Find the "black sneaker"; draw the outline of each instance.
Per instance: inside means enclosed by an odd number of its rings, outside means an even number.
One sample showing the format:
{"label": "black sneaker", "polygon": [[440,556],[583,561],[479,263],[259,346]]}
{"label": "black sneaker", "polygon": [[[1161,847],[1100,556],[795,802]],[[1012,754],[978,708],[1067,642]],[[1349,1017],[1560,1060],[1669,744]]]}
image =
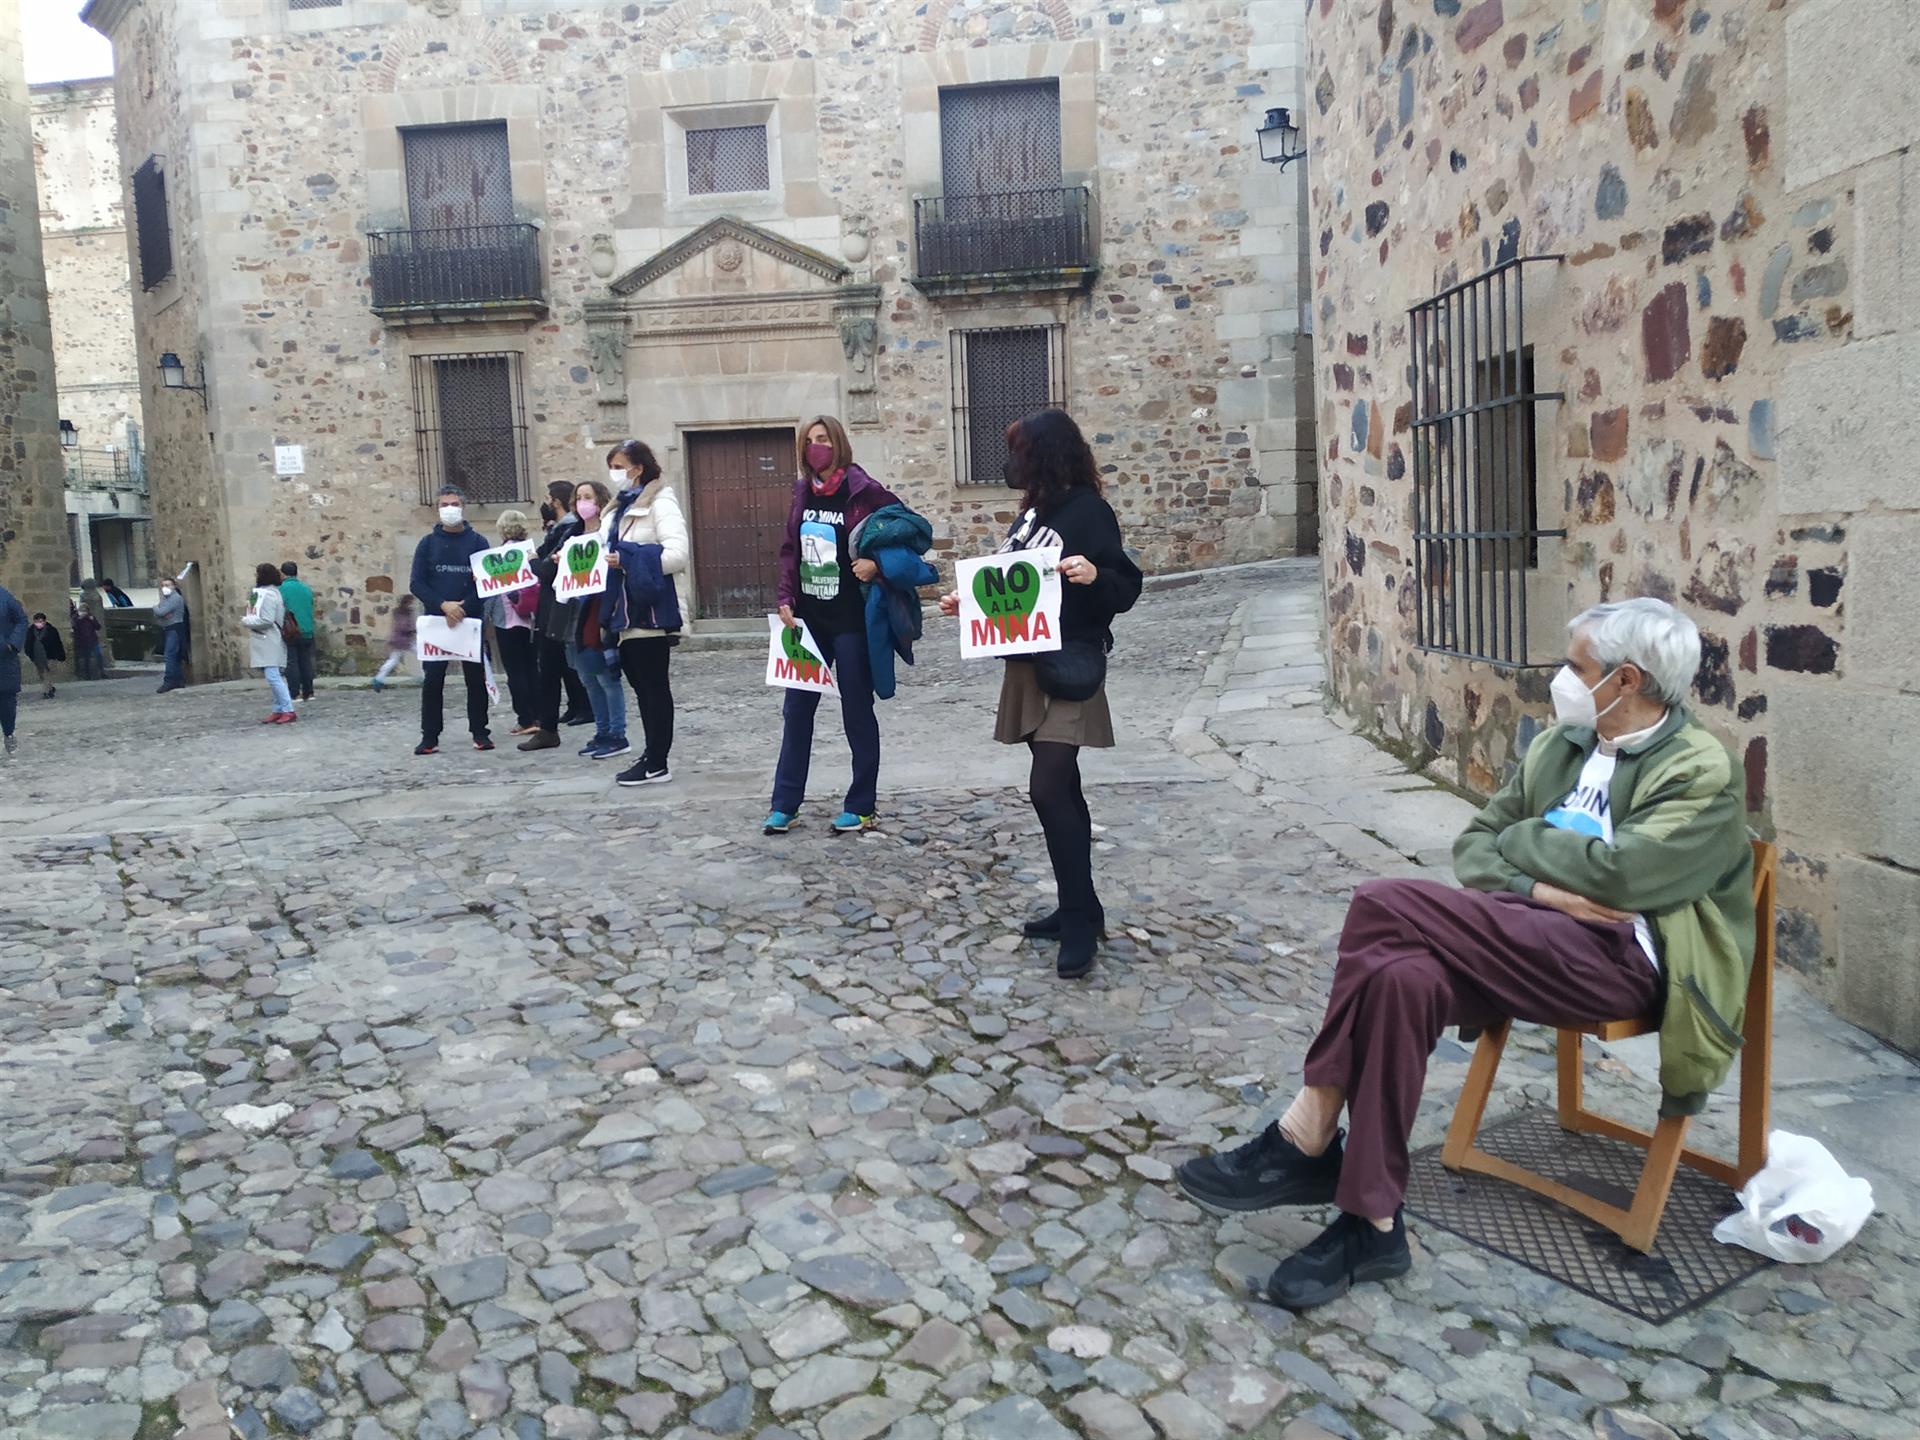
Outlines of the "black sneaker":
{"label": "black sneaker", "polygon": [[1294,1312],[1321,1306],[1347,1293],[1354,1284],[1388,1280],[1407,1273],[1413,1265],[1401,1211],[1396,1211],[1391,1231],[1378,1231],[1369,1220],[1343,1212],[1321,1235],[1281,1263],[1268,1281],[1267,1294],[1274,1304]]}
{"label": "black sneaker", "polygon": [[591,713],[570,713],[560,716],[559,725],[566,727],[572,727],[592,723],[594,718]]}
{"label": "black sneaker", "polygon": [[1307,1156],[1281,1134],[1275,1122],[1253,1139],[1233,1150],[1193,1159],[1180,1166],[1175,1175],[1184,1193],[1212,1209],[1232,1211],[1257,1211],[1280,1206],[1330,1204],[1333,1200],[1343,1160],[1342,1134],[1338,1133],[1321,1156]]}
{"label": "black sneaker", "polygon": [[670,781],[672,777],[669,768],[663,764],[657,764],[644,755],[640,760],[616,776],[616,783],[625,787],[633,787]]}
{"label": "black sneaker", "polygon": [[437,742],[423,739],[413,752],[417,756],[428,756],[436,754],[438,750]]}
{"label": "black sneaker", "polygon": [[473,740],[473,750],[478,751],[492,751],[497,747],[490,738],[482,737]]}

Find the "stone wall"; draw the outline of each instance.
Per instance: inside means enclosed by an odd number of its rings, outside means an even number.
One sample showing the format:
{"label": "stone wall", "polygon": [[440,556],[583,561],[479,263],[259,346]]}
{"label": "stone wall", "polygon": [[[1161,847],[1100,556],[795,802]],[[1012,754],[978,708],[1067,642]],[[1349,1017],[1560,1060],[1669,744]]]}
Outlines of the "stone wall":
{"label": "stone wall", "polygon": [[[1537,404],[1539,527],[1567,532],[1540,542],[1534,572],[1514,577],[1533,604],[1527,638],[1535,661],[1559,656],[1563,618],[1590,602],[1644,593],[1671,599],[1699,619],[1707,653],[1695,686],[1697,709],[1745,766],[1752,824],[1784,845],[1780,958],[1830,986],[1848,1015],[1907,1046],[1920,1046],[1920,995],[1910,939],[1920,906],[1920,810],[1885,776],[1889,739],[1920,734],[1907,609],[1920,482],[1909,462],[1920,395],[1911,145],[1920,135],[1910,76],[1914,7],[1903,0],[1771,0],[1722,8],[1669,0],[1615,0],[1579,6],[1514,0],[1313,0],[1308,12],[1311,234],[1332,679],[1337,701],[1447,775],[1482,793],[1503,779],[1546,715],[1546,669],[1512,671],[1417,648],[1411,306],[1514,255],[1565,257],[1526,266],[1537,390],[1563,395]],[[1425,585],[1441,575],[1432,549],[1420,557]]]}
{"label": "stone wall", "polygon": [[[662,106],[684,92],[775,107],[783,190],[742,218],[845,264],[847,285],[880,287],[871,352],[849,339],[848,373],[827,378],[872,413],[855,435],[861,461],[935,518],[945,552],[978,548],[1011,511],[1005,490],[954,485],[947,331],[981,304],[930,299],[909,283],[912,211],[902,89],[929,64],[1044,67],[1085,50],[1089,169],[1097,195],[1100,276],[1086,296],[1003,296],[995,306],[1043,304],[1067,329],[1065,392],[1106,466],[1110,494],[1147,566],[1160,571],[1286,554],[1313,543],[1312,415],[1300,399],[1300,170],[1282,177],[1258,162],[1253,130],[1268,104],[1296,103],[1300,13],[1295,0],[1183,0],[1161,5],[874,0],[797,9],[688,0],[572,5],[364,0],[299,13],[259,0],[212,0],[187,8],[143,0],[93,0],[89,21],[114,37],[125,168],[158,151],[172,158],[181,295],[136,295],[142,375],[163,348],[208,363],[211,445],[184,432],[192,397],[148,395],[152,486],[164,564],[192,549],[234,581],[259,559],[298,557],[321,598],[324,663],[353,670],[378,657],[392,595],[430,515],[421,505],[409,363],[416,356],[507,348],[523,355],[532,485],[600,474],[602,452],[646,406],[628,403],[627,315],[601,316],[614,341],[603,354],[589,345],[589,308],[612,304],[608,279],[630,273],[709,218],[659,179]],[[537,320],[399,328],[370,314],[366,232],[397,223],[398,127],[427,117],[507,121],[517,215],[540,226],[549,313]],[[778,347],[745,345],[772,367],[753,403],[811,392],[803,374],[782,385]],[[303,445],[306,474],[275,478],[274,446]],[[802,414],[757,409],[728,422],[793,424]],[[649,435],[680,479],[679,433]]]}
{"label": "stone wall", "polygon": [[141,421],[127,241],[111,79],[37,85],[32,88],[32,121],[41,199],[41,229],[60,388],[59,416],[76,424],[83,447],[127,449]]}
{"label": "stone wall", "polygon": [[0,584],[13,591],[30,612],[43,611],[64,621],[71,557],[64,512],[54,367],[40,235],[40,217],[18,7],[0,3]]}

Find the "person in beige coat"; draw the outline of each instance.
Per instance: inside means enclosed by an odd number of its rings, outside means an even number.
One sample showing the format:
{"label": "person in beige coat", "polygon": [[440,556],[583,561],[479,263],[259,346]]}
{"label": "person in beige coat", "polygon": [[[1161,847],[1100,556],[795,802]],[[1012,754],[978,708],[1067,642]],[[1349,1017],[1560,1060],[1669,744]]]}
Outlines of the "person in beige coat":
{"label": "person in beige coat", "polygon": [[[671,650],[680,640],[680,621],[691,609],[686,586],[690,552],[689,530],[677,496],[649,445],[630,438],[608,452],[609,480],[618,496],[609,524],[609,552],[616,543],[659,547],[657,559],[662,578],[671,584],[673,604],[657,607],[667,612],[662,628],[636,624],[619,632],[619,652],[622,670],[635,696],[644,735],[643,752],[639,760],[616,778],[625,787],[670,781],[668,760],[673,738],[674,706],[669,674]],[[631,617],[659,622],[661,615]],[[609,565],[619,567],[619,556],[613,553]]]}
{"label": "person in beige coat", "polygon": [[242,622],[250,637],[249,665],[262,670],[272,694],[273,709],[261,724],[292,724],[297,718],[284,674],[288,653],[283,627],[287,612],[280,591],[282,576],[278,564],[262,563],[257,568],[255,586]]}

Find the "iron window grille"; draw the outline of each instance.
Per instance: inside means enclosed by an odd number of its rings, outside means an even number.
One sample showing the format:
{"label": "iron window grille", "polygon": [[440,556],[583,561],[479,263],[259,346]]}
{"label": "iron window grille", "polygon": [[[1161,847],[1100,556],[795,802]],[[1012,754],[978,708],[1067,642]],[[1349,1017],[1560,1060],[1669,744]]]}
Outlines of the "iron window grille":
{"label": "iron window grille", "polygon": [[515,351],[490,353],[421,355],[413,357],[411,371],[420,503],[431,506],[441,486],[454,485],[474,504],[503,504],[530,499],[527,427],[521,355]]}
{"label": "iron window grille", "polygon": [[770,185],[767,126],[761,124],[691,129],[685,131],[688,195],[702,195],[768,191]]}
{"label": "iron window grille", "polygon": [[1535,406],[1564,396],[1535,390],[1534,353],[1524,331],[1526,265],[1562,259],[1550,255],[1512,258],[1421,303],[1410,310],[1413,363],[1414,576],[1418,649],[1515,668],[1538,665],[1528,654],[1527,573],[1538,566],[1540,540],[1565,535],[1565,530],[1540,528]]}
{"label": "iron window grille", "polygon": [[1008,456],[1005,433],[1009,425],[1043,409],[1067,409],[1064,390],[1065,362],[1065,326],[1059,325],[958,329],[950,332],[955,478],[959,485],[1002,485]]}
{"label": "iron window grille", "polygon": [[287,9],[294,12],[330,8],[339,8],[344,4],[344,0],[287,0]]}
{"label": "iron window grille", "polygon": [[417,232],[506,225],[514,222],[509,139],[505,120],[404,128],[401,132],[410,228]]}
{"label": "iron window grille", "polygon": [[150,156],[135,172],[133,179],[133,196],[142,288],[149,292],[174,273],[165,176],[160,156]]}

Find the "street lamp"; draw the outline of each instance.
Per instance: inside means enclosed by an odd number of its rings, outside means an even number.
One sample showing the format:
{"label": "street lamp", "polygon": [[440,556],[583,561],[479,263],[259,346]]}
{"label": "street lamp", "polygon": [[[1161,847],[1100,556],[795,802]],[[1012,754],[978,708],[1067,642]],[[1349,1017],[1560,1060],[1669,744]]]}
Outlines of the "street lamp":
{"label": "street lamp", "polygon": [[158,364],[164,389],[197,391],[205,407],[207,401],[203,359],[198,363],[197,372],[198,384],[188,383],[185,366],[174,352],[168,351],[160,356]]}
{"label": "street lamp", "polygon": [[73,449],[78,447],[79,441],[79,432],[73,422],[64,418],[59,421],[60,444],[65,449]]}
{"label": "street lamp", "polygon": [[1256,129],[1262,161],[1278,164],[1282,171],[1292,162],[1304,158],[1306,153],[1300,130],[1291,120],[1290,110],[1286,108],[1275,108],[1267,110],[1263,123]]}

